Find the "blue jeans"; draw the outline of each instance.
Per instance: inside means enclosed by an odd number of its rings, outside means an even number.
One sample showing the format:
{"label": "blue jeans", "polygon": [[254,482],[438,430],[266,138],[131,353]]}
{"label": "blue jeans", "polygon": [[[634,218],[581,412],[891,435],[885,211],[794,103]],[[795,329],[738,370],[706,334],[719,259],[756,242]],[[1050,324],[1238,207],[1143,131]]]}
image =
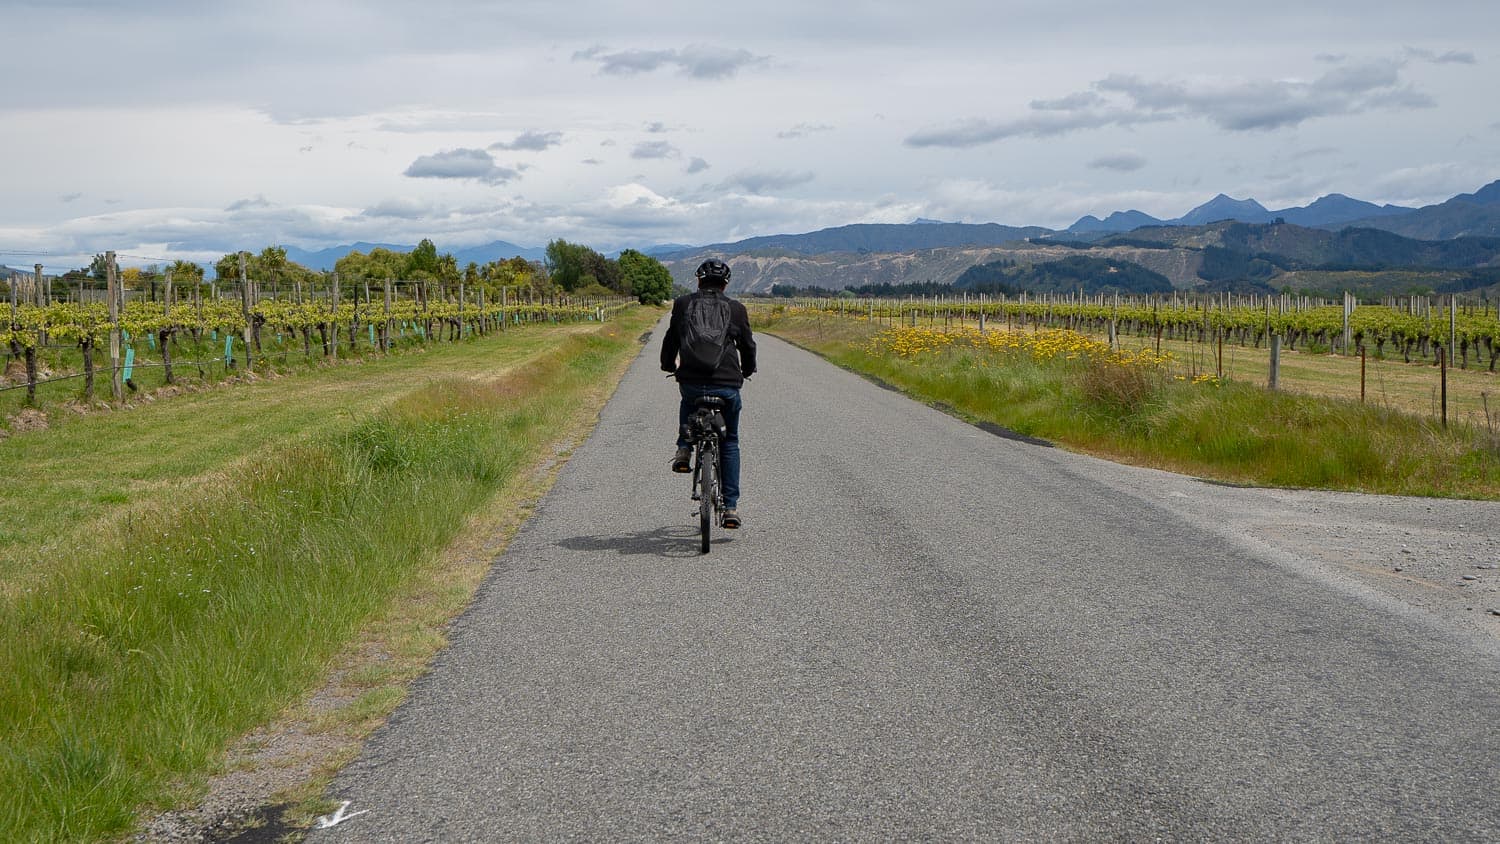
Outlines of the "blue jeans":
{"label": "blue jeans", "polygon": [[722,485],[726,508],[736,508],[739,496],[740,456],[738,437],[738,422],[742,406],[740,392],[737,388],[702,385],[679,384],[680,401],[677,447],[685,447],[689,445],[681,433],[696,409],[695,399],[706,396],[717,396],[726,400],[726,407],[723,413],[727,429],[727,433],[721,445]]}

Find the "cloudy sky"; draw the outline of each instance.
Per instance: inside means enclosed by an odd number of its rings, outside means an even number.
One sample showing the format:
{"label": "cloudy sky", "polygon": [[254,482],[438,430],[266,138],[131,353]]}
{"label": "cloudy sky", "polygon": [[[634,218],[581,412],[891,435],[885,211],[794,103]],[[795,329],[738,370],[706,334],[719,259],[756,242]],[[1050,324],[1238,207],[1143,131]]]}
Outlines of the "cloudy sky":
{"label": "cloudy sky", "polygon": [[315,248],[361,240],[410,243],[427,236],[449,250],[500,239],[534,247],[558,236],[600,248],[712,242],[858,222],[907,222],[915,218],[1065,227],[1082,215],[1132,208],[1172,218],[1220,192],[1282,208],[1334,191],[1377,202],[1425,205],[1500,179],[1500,3],[1488,0],[1417,3],[1382,0],[1260,0],[1252,3],[983,0],[815,4],[800,0],[759,0],[755,3],[429,0],[425,2],[0,0],[0,175],[0,264],[66,266],[105,248],[144,258],[214,259],[229,251],[279,244]]}

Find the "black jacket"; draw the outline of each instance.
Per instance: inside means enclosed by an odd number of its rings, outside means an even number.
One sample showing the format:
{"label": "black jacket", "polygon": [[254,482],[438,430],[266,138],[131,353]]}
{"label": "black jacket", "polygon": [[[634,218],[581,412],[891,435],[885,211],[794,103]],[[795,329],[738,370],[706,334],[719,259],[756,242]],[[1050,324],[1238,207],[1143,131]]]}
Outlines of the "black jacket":
{"label": "black jacket", "polygon": [[[750,325],[747,311],[744,305],[716,289],[701,289],[695,293],[675,299],[669,326],[665,336],[661,354],[661,370],[667,372],[676,372],[679,383],[740,388],[744,380],[756,371],[756,347]],[[678,354],[683,333],[683,323],[688,303],[693,296],[713,296],[726,298],[730,304],[731,320],[728,336],[730,351],[725,354],[717,370],[710,376],[678,371]]]}

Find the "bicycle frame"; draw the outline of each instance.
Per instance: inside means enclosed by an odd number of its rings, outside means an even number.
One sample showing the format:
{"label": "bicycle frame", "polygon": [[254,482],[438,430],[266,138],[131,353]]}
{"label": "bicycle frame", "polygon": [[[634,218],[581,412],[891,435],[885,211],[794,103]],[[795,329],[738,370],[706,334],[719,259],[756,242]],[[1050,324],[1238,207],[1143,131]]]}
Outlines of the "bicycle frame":
{"label": "bicycle frame", "polygon": [[[693,500],[698,502],[697,514],[700,520],[701,550],[706,554],[710,549],[710,530],[712,526],[724,527],[724,504],[722,486],[722,458],[721,445],[725,424],[721,411],[722,400],[715,397],[701,398],[697,409],[682,432],[693,447]],[[705,483],[705,468],[708,479]]]}

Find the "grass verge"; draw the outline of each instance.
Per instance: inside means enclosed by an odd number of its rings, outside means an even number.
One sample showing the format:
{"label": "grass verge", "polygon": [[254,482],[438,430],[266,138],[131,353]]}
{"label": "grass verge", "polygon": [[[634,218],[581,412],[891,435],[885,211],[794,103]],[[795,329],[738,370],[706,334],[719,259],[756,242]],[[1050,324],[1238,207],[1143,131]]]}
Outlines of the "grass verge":
{"label": "grass verge", "polygon": [[869,340],[881,329],[859,321],[761,311],[756,315],[761,328],[816,352],[843,367],[880,379],[923,401],[947,406],[968,419],[995,423],[1017,432],[1111,459],[1238,483],[1446,497],[1500,498],[1500,444],[1488,430],[1462,425],[1443,430],[1436,421],[1350,401],[1271,391],[1247,384],[1209,379],[1205,384],[1178,380],[1164,371],[1150,375],[1139,369],[1062,356],[1047,360],[962,346],[922,347],[907,356],[873,348]]}
{"label": "grass verge", "polygon": [[[112,542],[58,563],[45,579],[0,597],[0,635],[8,645],[0,661],[0,720],[5,730],[0,766],[0,838],[7,840],[92,840],[130,830],[139,805],[170,802],[180,783],[213,766],[231,739],[272,718],[322,680],[331,661],[429,570],[469,521],[554,443],[558,425],[635,351],[638,332],[656,314],[638,314],[597,333],[572,335],[521,371],[493,380],[459,379],[429,383],[346,428],[264,453],[229,469],[222,494],[130,521]],[[359,718],[390,709],[394,695],[377,690],[357,703]]]}

